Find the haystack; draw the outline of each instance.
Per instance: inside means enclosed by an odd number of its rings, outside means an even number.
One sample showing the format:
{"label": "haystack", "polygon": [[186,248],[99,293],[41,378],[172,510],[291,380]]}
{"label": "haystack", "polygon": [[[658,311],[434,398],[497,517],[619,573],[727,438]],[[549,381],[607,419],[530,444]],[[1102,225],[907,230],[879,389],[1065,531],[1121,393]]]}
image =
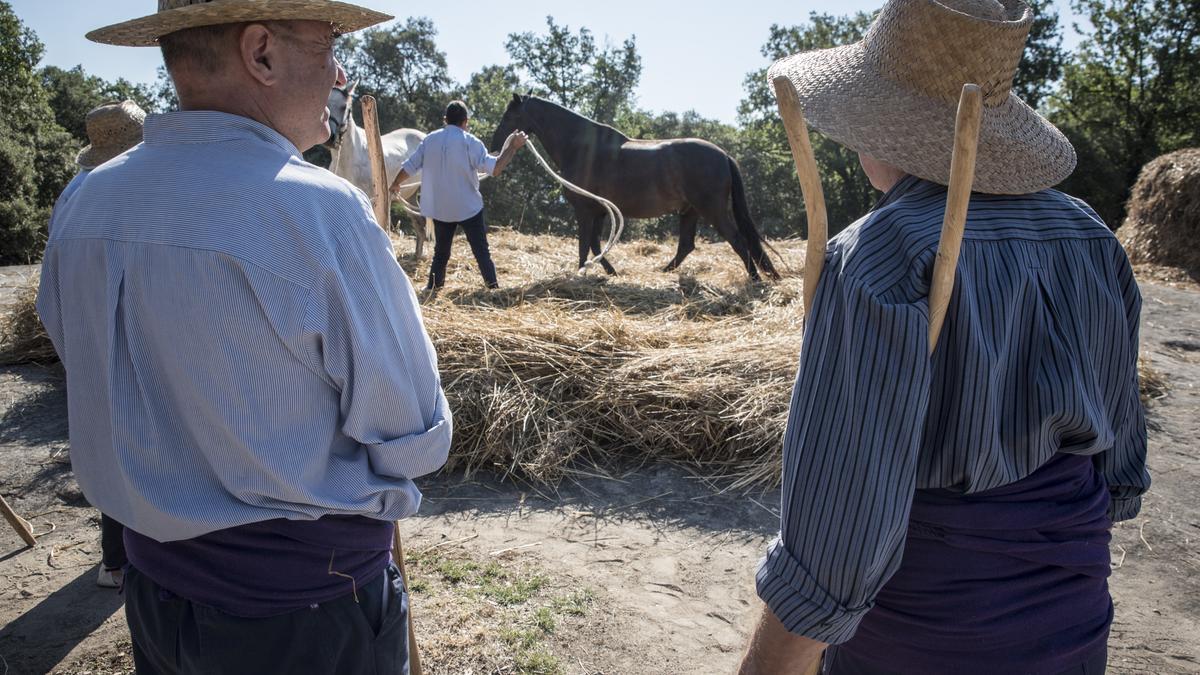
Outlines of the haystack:
{"label": "haystack", "polygon": [[1125,222],[1116,232],[1134,265],[1153,265],[1180,268],[1194,279],[1200,280],[1200,149],[1186,149],[1161,156],[1146,165],[1133,189]]}

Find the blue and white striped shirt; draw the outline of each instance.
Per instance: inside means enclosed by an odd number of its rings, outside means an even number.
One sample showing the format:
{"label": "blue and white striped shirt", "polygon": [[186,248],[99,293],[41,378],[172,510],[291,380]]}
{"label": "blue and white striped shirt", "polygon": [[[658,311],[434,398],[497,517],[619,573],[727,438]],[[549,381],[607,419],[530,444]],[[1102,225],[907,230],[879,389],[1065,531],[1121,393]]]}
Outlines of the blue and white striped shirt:
{"label": "blue and white striped shirt", "polygon": [[411,479],[443,466],[451,440],[451,418],[414,292],[397,263],[388,237],[374,222],[369,200],[348,182],[303,161],[294,145],[272,129],[246,118],[215,112],[176,112],[147,118],[143,144],[88,174],[55,207],[37,307],[66,369],[72,463],[85,496],[97,507],[135,531],[160,541],[187,539],[220,529],[277,518],[304,520],[346,513],[390,520],[412,515],[421,497]]}
{"label": "blue and white striped shirt", "polygon": [[892,189],[873,212],[832,240],[805,335],[785,439],[780,538],[772,543],[756,574],[759,595],[789,630],[834,645],[850,639],[879,591],[900,565],[914,490],[945,487],[971,494],[1008,484],[1029,475],[1058,452],[1090,455],[1108,483],[1114,520],[1133,518],[1150,481],[1145,465],[1146,431],[1137,378],[1140,295],[1123,249],[1094,212],[1082,202],[1053,189],[1021,197],[972,194],[955,289],[936,353],[928,355],[928,290],[947,195],[945,187],[909,176]]}

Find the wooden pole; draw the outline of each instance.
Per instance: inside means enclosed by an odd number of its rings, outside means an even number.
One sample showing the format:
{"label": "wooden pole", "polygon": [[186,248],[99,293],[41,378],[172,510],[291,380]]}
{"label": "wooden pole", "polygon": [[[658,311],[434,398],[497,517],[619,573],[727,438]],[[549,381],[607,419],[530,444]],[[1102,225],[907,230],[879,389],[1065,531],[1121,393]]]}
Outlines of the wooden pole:
{"label": "wooden pole", "polygon": [[412,618],[413,595],[408,585],[403,548],[400,533],[400,525],[397,521],[394,531],[393,546],[393,556],[398,567],[406,589],[409,595],[408,635],[409,641],[409,675],[423,675],[422,667],[416,640],[414,624]]}
{"label": "wooden pole", "polygon": [[805,259],[804,292],[804,309],[806,322],[813,302],[825,259],[828,237],[828,225],[827,212],[819,172],[808,134],[808,129],[796,89],[789,78],[782,76],[774,78],[773,83],[778,105],[788,138],[800,183],[805,205],[808,223],[808,235]]}
{"label": "wooden pole", "polygon": [[956,271],[975,171],[977,150],[982,111],[982,96],[980,87],[974,84],[965,84],[962,90],[956,122],[948,195],[942,230],[932,276],[929,303],[929,352],[933,353],[941,332],[954,286]]}
{"label": "wooden pole", "polygon": [[387,232],[390,228],[390,194],[385,167],[382,142],[378,121],[377,104],[374,97],[368,95],[360,98],[367,142],[368,156],[371,168],[371,180],[372,190],[370,195],[377,223]]}
{"label": "wooden pole", "polygon": [[[379,128],[377,106],[375,98],[371,96],[362,96],[361,103],[371,171],[372,199],[375,217],[380,227],[387,231],[390,220],[390,195]],[[423,675],[413,620],[413,597],[408,583],[400,531],[400,525],[398,521],[395,525],[392,551],[394,560],[399,569],[402,581],[409,596],[408,635],[409,675]]]}
{"label": "wooden pole", "polygon": [[2,512],[5,518],[26,544],[30,547],[36,546],[37,541],[27,521],[26,521],[15,513],[4,498],[0,495],[0,512]]}

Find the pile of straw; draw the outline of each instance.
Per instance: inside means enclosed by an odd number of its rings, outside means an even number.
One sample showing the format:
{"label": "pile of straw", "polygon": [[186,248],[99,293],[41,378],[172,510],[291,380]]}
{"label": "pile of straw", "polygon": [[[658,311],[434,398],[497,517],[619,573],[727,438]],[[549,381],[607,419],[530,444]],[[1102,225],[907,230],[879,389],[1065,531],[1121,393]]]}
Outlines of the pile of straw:
{"label": "pile of straw", "polygon": [[56,362],[58,358],[53,346],[37,314],[35,305],[38,287],[38,277],[35,273],[25,286],[17,289],[15,299],[11,302],[0,303],[0,311],[4,311],[0,318],[0,365],[7,365],[23,363],[36,363],[47,364]]}
{"label": "pile of straw", "polygon": [[[685,264],[681,275],[658,271],[674,252],[667,246],[643,241],[619,247],[612,259],[622,274],[608,278],[597,272],[581,278],[570,271],[576,245],[570,240],[503,232],[493,236],[495,258],[504,291],[484,292],[469,254],[453,260],[446,290],[424,305],[426,325],[438,351],[445,388],[455,414],[456,444],[450,464],[470,470],[488,467],[538,480],[553,481],[582,460],[603,466],[615,456],[680,461],[739,485],[778,481],[778,451],[801,338],[801,281],[796,275],[765,287],[747,284],[738,260],[726,244],[701,244]],[[803,259],[800,242],[784,242],[776,246],[793,265]]]}
{"label": "pile of straw", "polygon": [[1135,265],[1167,266],[1181,269],[1193,279],[1200,280],[1200,149],[1186,149],[1158,157],[1144,167],[1128,201],[1128,217],[1116,233]]}

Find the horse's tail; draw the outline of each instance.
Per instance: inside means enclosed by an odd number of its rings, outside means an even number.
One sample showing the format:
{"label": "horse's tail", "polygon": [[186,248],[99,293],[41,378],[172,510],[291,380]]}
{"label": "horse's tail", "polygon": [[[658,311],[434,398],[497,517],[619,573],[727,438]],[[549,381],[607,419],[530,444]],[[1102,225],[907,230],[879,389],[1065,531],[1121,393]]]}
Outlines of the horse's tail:
{"label": "horse's tail", "polygon": [[733,158],[728,158],[729,165],[732,176],[732,199],[733,211],[737,227],[748,248],[751,258],[760,268],[777,281],[780,277],[764,248],[764,242],[749,212],[744,185],[740,170]]}

